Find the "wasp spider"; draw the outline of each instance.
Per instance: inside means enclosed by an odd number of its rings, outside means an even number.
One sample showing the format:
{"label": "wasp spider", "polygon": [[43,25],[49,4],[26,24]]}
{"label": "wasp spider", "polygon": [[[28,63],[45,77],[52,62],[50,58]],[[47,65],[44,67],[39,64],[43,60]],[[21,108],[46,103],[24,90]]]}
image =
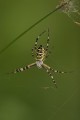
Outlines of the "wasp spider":
{"label": "wasp spider", "polygon": [[66,73],[64,72],[52,69],[51,67],[44,63],[44,62],[47,57],[49,53],[48,49],[49,45],[49,28],[47,31],[48,34],[47,42],[46,47],[43,47],[43,45],[39,45],[38,47],[38,41],[39,39],[46,31],[42,32],[36,39],[34,47],[32,49],[32,55],[35,59],[35,62],[30,64],[26,66],[21,68],[15,69],[15,71],[11,73],[15,73],[25,71],[25,70],[30,68],[34,66],[37,66],[39,68],[44,68],[51,78],[55,86],[57,87],[56,83],[52,74],[52,72],[57,73]]}

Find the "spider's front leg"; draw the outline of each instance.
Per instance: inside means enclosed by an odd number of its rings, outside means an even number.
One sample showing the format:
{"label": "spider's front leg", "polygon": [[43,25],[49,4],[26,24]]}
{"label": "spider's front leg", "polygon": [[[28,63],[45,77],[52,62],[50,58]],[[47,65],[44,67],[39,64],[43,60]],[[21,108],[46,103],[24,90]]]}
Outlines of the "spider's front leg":
{"label": "spider's front leg", "polygon": [[48,51],[50,38],[49,35],[49,27],[48,29],[48,36],[47,40],[46,51]]}
{"label": "spider's front leg", "polygon": [[34,47],[35,51],[37,49],[38,41],[40,38],[46,31],[44,31],[39,35],[38,36],[36,39]]}
{"label": "spider's front leg", "polygon": [[46,31],[43,31],[42,33],[37,36],[39,37],[37,37],[33,48],[32,49],[32,57],[34,57],[36,52],[37,52],[38,42],[38,41],[40,38]]}
{"label": "spider's front leg", "polygon": [[36,56],[34,54],[34,50],[36,49],[32,48],[32,57]]}
{"label": "spider's front leg", "polygon": [[21,68],[16,69],[12,72],[10,73],[16,74],[14,73],[21,72],[22,72],[36,65],[36,63],[33,63],[31,64]]}

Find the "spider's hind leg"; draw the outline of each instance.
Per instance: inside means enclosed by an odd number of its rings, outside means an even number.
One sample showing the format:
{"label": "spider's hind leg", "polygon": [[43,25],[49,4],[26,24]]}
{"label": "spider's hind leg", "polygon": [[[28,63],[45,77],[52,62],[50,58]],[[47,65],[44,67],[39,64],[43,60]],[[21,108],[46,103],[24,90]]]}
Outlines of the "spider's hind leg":
{"label": "spider's hind leg", "polygon": [[57,85],[51,72],[51,70],[50,72],[47,68],[47,72],[51,78],[56,88],[57,88]]}
{"label": "spider's hind leg", "polygon": [[47,74],[48,73],[52,80],[56,88],[57,88],[57,85],[51,72],[49,68],[50,68],[50,67],[44,64],[41,66],[45,69],[46,69]]}

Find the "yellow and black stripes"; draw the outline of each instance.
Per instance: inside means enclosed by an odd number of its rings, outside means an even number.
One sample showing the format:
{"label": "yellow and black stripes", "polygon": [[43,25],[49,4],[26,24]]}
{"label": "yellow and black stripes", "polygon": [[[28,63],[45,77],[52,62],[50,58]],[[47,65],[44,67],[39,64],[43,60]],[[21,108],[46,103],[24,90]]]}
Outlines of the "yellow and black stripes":
{"label": "yellow and black stripes", "polygon": [[37,46],[39,38],[47,31],[43,31],[36,39],[35,46],[34,47],[36,51],[37,47]]}
{"label": "yellow and black stripes", "polygon": [[[36,40],[34,46],[32,49],[32,57],[34,57],[38,60],[42,60],[46,58],[47,56],[48,51],[47,53],[49,45],[49,29],[44,31],[36,38]],[[47,41],[46,48],[45,48],[41,45],[40,44],[38,48],[38,42],[39,38],[46,32],[48,32],[48,36]]]}
{"label": "yellow and black stripes", "polygon": [[46,69],[47,71],[47,72],[51,78],[55,86],[56,87],[57,87],[56,83],[52,74],[52,72],[57,73],[63,73],[61,74],[66,73],[68,72],[65,72],[52,69],[51,67],[43,63],[42,67]]}
{"label": "yellow and black stripes", "polygon": [[47,72],[51,78],[56,88],[57,88],[57,85],[55,80],[54,79],[53,74],[52,76],[51,70],[50,72],[47,68]]}
{"label": "yellow and black stripes", "polygon": [[[43,31],[36,39],[34,46],[32,49],[32,57],[36,56],[34,54],[34,52],[37,52],[38,48],[37,46],[39,38],[47,31]],[[41,46],[40,47],[41,49]]]}
{"label": "yellow and black stripes", "polygon": [[[39,68],[44,68],[48,74],[51,78],[56,88],[57,88],[57,86],[56,81],[55,81],[53,76],[52,73],[59,73],[63,74],[64,73],[68,73],[66,72],[55,70],[46,64],[45,65],[44,60],[48,57],[49,53],[49,49],[48,51],[49,45],[49,39],[50,41],[49,34],[49,29],[46,31],[44,31],[37,37],[33,48],[32,49],[32,55],[35,59],[36,60],[35,63],[30,64],[24,67],[23,67],[16,69],[12,72],[11,73],[23,72],[24,71],[34,66],[37,66]],[[44,48],[43,45],[38,45],[38,42],[39,38],[46,32],[48,33],[47,42],[46,46]]]}
{"label": "yellow and black stripes", "polygon": [[50,38],[49,35],[49,27],[48,30],[48,36],[47,40],[46,51],[48,51],[49,43]]}
{"label": "yellow and black stripes", "polygon": [[57,85],[51,72],[50,69],[49,70],[46,66],[45,68],[44,62],[42,66],[44,68],[51,78],[56,88],[57,88]]}
{"label": "yellow and black stripes", "polygon": [[21,68],[15,69],[14,72],[11,73],[13,73],[22,72],[30,68],[31,68],[31,67],[36,65],[36,63],[33,63],[31,64]]}
{"label": "yellow and black stripes", "polygon": [[22,68],[15,69],[14,73],[21,72],[25,71],[26,70],[30,68],[27,66],[26,66]]}
{"label": "yellow and black stripes", "polygon": [[37,48],[36,56],[36,60],[44,61],[45,60],[46,52],[44,48],[42,47],[44,46],[39,46],[38,50]]}
{"label": "yellow and black stripes", "polygon": [[62,74],[67,73],[67,72],[56,70],[55,70],[51,68],[50,69],[50,70],[56,73],[61,73]]}
{"label": "yellow and black stripes", "polygon": [[34,48],[32,48],[32,57],[34,57]]}
{"label": "yellow and black stripes", "polygon": [[50,70],[51,71],[55,73],[61,73],[62,74],[67,73],[67,72],[56,70],[55,70],[49,66],[45,64],[42,65],[45,67],[45,68]]}

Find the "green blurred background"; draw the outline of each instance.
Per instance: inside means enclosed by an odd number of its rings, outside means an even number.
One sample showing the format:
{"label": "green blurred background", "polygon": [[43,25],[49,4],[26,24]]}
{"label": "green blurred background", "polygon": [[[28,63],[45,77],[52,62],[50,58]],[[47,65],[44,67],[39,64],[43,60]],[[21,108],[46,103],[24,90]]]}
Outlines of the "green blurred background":
{"label": "green blurred background", "polygon": [[[71,19],[65,14],[58,11],[43,21],[23,36],[9,48],[3,53],[0,56],[0,120],[80,120],[80,98],[79,94],[80,94],[79,90],[80,84],[79,78],[80,74],[80,27],[73,23]],[[35,1],[29,0],[13,0],[15,1],[9,0],[0,0],[0,39],[0,50],[3,48],[27,28],[29,27],[49,12],[55,8],[59,1],[57,0],[51,1],[53,0],[33,0]],[[49,50],[51,50],[51,54],[47,60],[46,59],[45,63],[56,69],[63,71],[73,71],[72,73],[62,74],[54,74],[54,79],[56,80],[58,88],[56,89],[53,84],[50,77],[47,74],[45,70],[41,69],[33,68],[27,71],[20,73],[8,75],[5,73],[7,73],[15,69],[15,68],[22,67],[31,63],[35,61],[32,57],[31,54],[31,50],[34,44],[36,37],[43,31],[47,29],[48,27],[50,30],[50,46]],[[47,38],[47,34],[43,35],[45,36],[42,36],[39,42],[45,45],[46,43]]]}

